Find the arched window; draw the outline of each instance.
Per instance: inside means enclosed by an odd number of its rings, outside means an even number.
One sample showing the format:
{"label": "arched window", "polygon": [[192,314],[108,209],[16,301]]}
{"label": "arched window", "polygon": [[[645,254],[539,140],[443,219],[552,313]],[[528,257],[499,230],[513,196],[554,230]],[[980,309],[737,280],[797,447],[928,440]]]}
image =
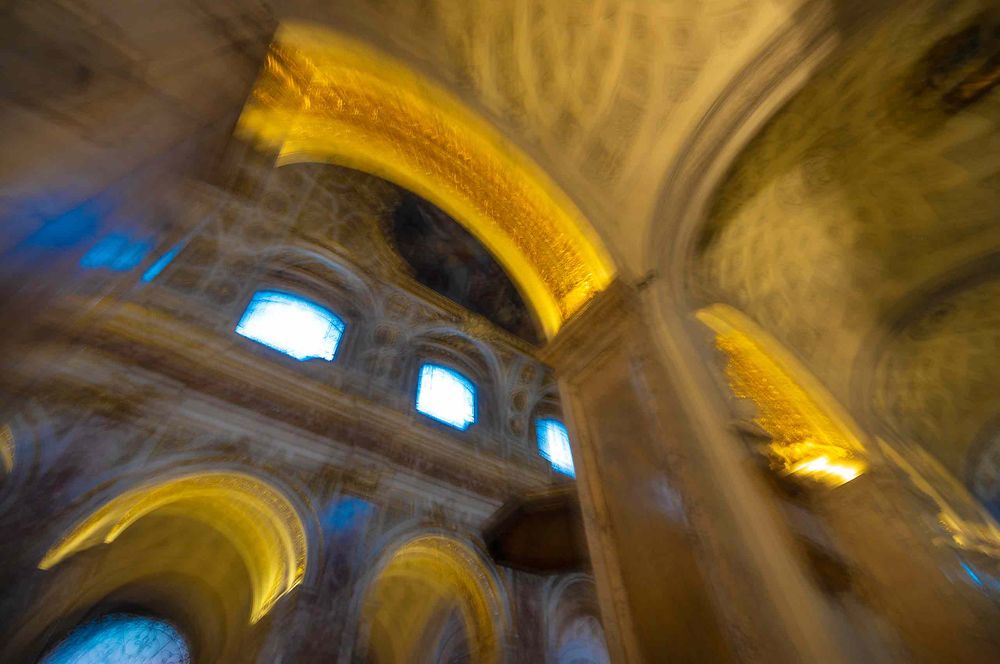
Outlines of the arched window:
{"label": "arched window", "polygon": [[302,297],[275,291],[259,291],[254,295],[236,328],[237,333],[300,360],[319,358],[329,361],[333,360],[345,328],[344,322],[333,313]]}
{"label": "arched window", "polygon": [[42,659],[42,664],[190,664],[191,660],[189,645],[184,637],[168,622],[150,617],[120,613],[106,615],[79,626]]}
{"label": "arched window", "polygon": [[476,389],[474,384],[467,378],[453,369],[434,364],[424,364],[421,368],[417,387],[416,406],[417,411],[464,431],[476,421]]}
{"label": "arched window", "polygon": [[550,462],[554,469],[575,478],[575,473],[568,432],[566,428],[560,421],[549,418],[541,418],[536,421],[536,435],[540,454]]}

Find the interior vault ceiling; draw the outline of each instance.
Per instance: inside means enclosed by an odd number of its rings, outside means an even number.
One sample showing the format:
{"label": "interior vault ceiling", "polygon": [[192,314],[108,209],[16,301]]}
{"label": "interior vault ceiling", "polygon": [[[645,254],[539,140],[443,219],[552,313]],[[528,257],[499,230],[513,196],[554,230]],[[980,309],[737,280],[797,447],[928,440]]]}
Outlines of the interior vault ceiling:
{"label": "interior vault ceiling", "polygon": [[[947,3],[910,3],[853,41],[780,112],[742,154],[720,191],[694,263],[696,289],[705,300],[728,302],[747,313],[805,361],[843,402],[865,412],[874,404],[859,404],[858,385],[871,384],[876,363],[879,367],[876,410],[902,436],[924,444],[955,472],[963,476],[964,454],[978,430],[996,410],[996,341],[1000,292],[991,284],[963,294],[956,289],[944,300],[929,297],[934,288],[1000,251],[1000,98],[995,88],[962,107],[950,106],[945,96],[1000,48],[996,19],[982,2]],[[902,301],[917,301],[911,319],[933,318],[897,334],[894,312]],[[977,36],[974,45],[953,38],[971,25]],[[869,361],[863,351],[878,343],[879,355]]]}
{"label": "interior vault ceiling", "polygon": [[[136,5],[105,0],[82,0],[69,5],[51,0],[16,4],[9,27],[16,52],[5,55],[12,100],[3,119],[18,159],[0,173],[24,193],[58,192],[77,199],[174,155],[182,172],[211,155],[212,146],[227,138],[279,21],[290,19],[328,25],[383,48],[449,88],[537,160],[580,205],[621,261],[639,274],[652,211],[663,175],[689,132],[725,86],[777,30],[787,24],[803,0],[503,0],[355,0],[336,2],[309,0],[220,0],[210,3],[178,2]],[[13,169],[14,163],[34,167],[32,179]]]}

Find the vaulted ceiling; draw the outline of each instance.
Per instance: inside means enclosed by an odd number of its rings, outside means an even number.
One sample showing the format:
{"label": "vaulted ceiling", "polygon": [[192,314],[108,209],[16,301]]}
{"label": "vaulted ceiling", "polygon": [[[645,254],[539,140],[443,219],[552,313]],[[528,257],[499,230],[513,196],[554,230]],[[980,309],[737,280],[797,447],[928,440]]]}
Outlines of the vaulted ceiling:
{"label": "vaulted ceiling", "polygon": [[706,2],[617,0],[397,1],[231,0],[165,3],[139,9],[109,0],[87,0],[71,4],[41,0],[14,5],[6,30],[4,123],[9,161],[0,164],[0,174],[18,196],[18,210],[48,215],[116,184],[121,196],[147,171],[191,173],[193,166],[209,173],[216,147],[227,139],[278,22],[287,19],[315,22],[353,35],[406,61],[417,71],[446,86],[535,159],[578,204],[619,260],[641,274],[647,237],[662,178],[690,132],[721,92],[769,39],[798,20],[796,13],[809,4],[837,17],[837,3],[795,0],[714,0]]}
{"label": "vaulted ceiling", "polygon": [[702,231],[692,279],[701,298],[726,301],[745,312],[782,341],[876,433],[923,445],[957,476],[967,477],[968,455],[983,427],[1000,413],[995,387],[1000,377],[997,312],[1000,299],[1000,94],[984,82],[1000,50],[999,15],[985,11],[985,3],[911,3],[852,39],[750,143],[719,190],[709,224]]}
{"label": "vaulted ceiling", "polygon": [[[999,249],[1000,100],[994,90],[955,108],[947,98],[988,58],[997,20],[987,1],[889,3],[845,0],[449,0],[220,0],[213,2],[120,3],[110,0],[14,2],[2,23],[0,116],[6,141],[0,171],[6,194],[0,212],[12,222],[0,240],[0,253],[45,221],[85,204],[99,208],[102,220],[160,230],[171,204],[173,177],[216,178],[222,152],[279,23],[291,19],[327,26],[380,49],[453,94],[546,172],[590,221],[627,279],[664,267],[650,239],[675,221],[662,193],[695,152],[692,140],[718,111],[745,103],[740,85],[758,74],[765,58],[781,53],[776,75],[803,89],[745,149],[722,186],[691,269],[700,298],[731,302],[790,347],[845,403],[850,401],[858,363],[885,366],[881,385],[901,384],[904,345],[871,359],[862,352],[896,329],[897,308],[948,282],[951,274]],[[818,42],[805,36],[826,33],[829,62],[816,75],[795,78],[795,65],[815,55]],[[983,41],[969,59],[958,35],[977,20]],[[888,395],[878,401],[893,412],[903,413]],[[978,360],[969,371],[988,371]]]}

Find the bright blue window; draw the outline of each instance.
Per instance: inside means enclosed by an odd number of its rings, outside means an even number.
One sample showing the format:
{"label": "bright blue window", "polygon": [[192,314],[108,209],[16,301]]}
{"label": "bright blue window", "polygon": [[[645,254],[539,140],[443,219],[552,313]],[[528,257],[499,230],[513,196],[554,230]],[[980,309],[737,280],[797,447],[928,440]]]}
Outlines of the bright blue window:
{"label": "bright blue window", "polygon": [[133,269],[142,262],[152,247],[152,243],[149,239],[136,240],[127,234],[113,233],[103,237],[81,258],[80,263],[81,267],[89,269],[103,268],[115,271],[126,272]]}
{"label": "bright blue window", "polygon": [[464,430],[476,421],[476,388],[470,380],[454,370],[436,364],[426,364],[421,367],[417,389],[416,409],[422,413],[459,429]]}
{"label": "bright blue window", "polygon": [[568,432],[566,428],[562,423],[554,419],[545,418],[536,420],[536,434],[540,454],[550,462],[554,469],[575,478],[575,472]]}
{"label": "bright blue window", "polygon": [[344,322],[334,314],[310,301],[294,295],[273,291],[260,291],[254,295],[236,328],[238,334],[266,345],[299,360],[319,358],[329,361],[333,360],[345,328]]}
{"label": "bright blue window", "polygon": [[191,660],[188,644],[182,635],[169,623],[149,617],[127,614],[109,614],[80,626],[43,658],[40,664],[190,664]]}

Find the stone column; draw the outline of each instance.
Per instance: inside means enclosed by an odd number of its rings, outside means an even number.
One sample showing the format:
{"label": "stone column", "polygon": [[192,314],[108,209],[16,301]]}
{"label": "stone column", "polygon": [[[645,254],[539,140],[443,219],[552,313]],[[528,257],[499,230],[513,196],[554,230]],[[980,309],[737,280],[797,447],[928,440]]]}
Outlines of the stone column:
{"label": "stone column", "polygon": [[885,620],[908,652],[907,658],[917,662],[994,662],[1000,653],[1000,611],[984,589],[976,586],[974,571],[966,567],[944,528],[938,526],[935,506],[908,485],[886,464],[874,464],[868,472],[833,491],[817,492],[813,497],[814,508],[827,525],[834,540],[850,559],[854,572],[854,584],[861,600]]}
{"label": "stone column", "polygon": [[[546,349],[546,360],[556,369],[572,440],[582,510],[610,654],[614,662],[843,661],[841,653],[830,633],[827,609],[805,577],[783,531],[774,522],[767,496],[738,457],[741,446],[728,431],[725,407],[715,408],[701,396],[679,386],[677,371],[654,338],[660,333],[638,291],[617,282],[572,319]],[[717,414],[715,426],[701,430],[705,412]],[[702,362],[696,355],[687,362]]]}

